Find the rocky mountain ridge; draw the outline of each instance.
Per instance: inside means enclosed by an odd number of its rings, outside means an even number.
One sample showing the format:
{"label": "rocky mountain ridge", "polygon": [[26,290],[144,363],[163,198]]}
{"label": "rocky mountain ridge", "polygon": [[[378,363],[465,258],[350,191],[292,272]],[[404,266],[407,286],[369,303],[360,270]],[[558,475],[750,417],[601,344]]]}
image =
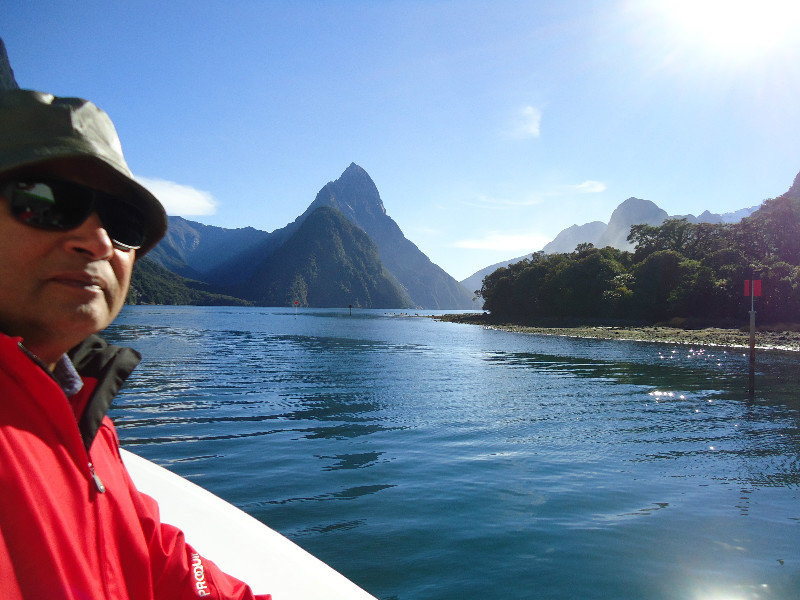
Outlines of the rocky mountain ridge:
{"label": "rocky mountain ridge", "polygon": [[271,234],[249,227],[238,229],[229,229],[207,225],[189,220],[179,216],[169,216],[168,221],[168,230],[166,236],[151,252],[148,256],[169,270],[181,276],[196,279],[206,279],[217,284],[213,277],[207,277],[208,273],[213,272],[233,258],[267,240]]}
{"label": "rocky mountain ridge", "polygon": [[[361,297],[372,299],[391,297],[397,299],[397,307],[417,307],[439,309],[456,309],[472,307],[471,293],[434,263],[407,238],[386,211],[376,185],[364,169],[353,162],[337,180],[326,183],[306,210],[291,223],[270,233],[251,228],[227,229],[205,225],[177,217],[171,217],[167,236],[151,253],[151,258],[166,268],[183,276],[208,283],[216,293],[240,296],[257,303],[286,301],[285,295],[263,279],[268,276],[283,281],[275,267],[274,255],[282,255],[285,246],[296,243],[298,234],[307,245],[316,243],[303,228],[306,221],[323,208],[329,208],[365,234],[377,248],[381,268],[385,267],[390,282],[401,290],[397,292],[378,292],[386,284],[373,268],[372,275],[361,274],[377,287]],[[352,266],[373,264],[364,256],[343,259],[335,264],[348,283],[326,282],[343,291],[359,288],[353,281]],[[349,240],[353,236],[337,218],[328,215],[328,234]],[[354,242],[343,246],[363,254],[371,251],[363,244]],[[293,264],[294,271],[303,273],[304,281],[316,280],[304,267]],[[310,301],[314,306],[323,293],[318,288]],[[336,305],[360,303],[358,299],[347,301],[343,297]],[[382,300],[382,307],[390,307]]]}
{"label": "rocky mountain ridge", "polygon": [[349,220],[364,230],[375,242],[379,249],[381,260],[407,291],[416,306],[423,308],[470,308],[472,304],[472,294],[425,255],[415,244],[406,238],[397,223],[387,214],[376,185],[364,169],[352,162],[338,179],[325,185],[304,214],[299,219],[303,219],[312,211],[321,206],[331,206],[339,210]]}

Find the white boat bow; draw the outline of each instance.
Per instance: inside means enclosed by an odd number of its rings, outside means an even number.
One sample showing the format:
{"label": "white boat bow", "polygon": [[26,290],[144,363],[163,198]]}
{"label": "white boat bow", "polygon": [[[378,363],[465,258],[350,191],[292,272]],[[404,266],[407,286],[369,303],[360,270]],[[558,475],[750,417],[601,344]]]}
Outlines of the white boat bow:
{"label": "white boat bow", "polygon": [[248,583],[255,593],[271,593],[274,600],[375,600],[372,596],[326,564],[256,519],[199,486],[157,465],[126,450],[122,450],[122,458],[138,489],[158,501],[162,522],[177,526],[185,533],[186,539],[201,555],[217,564],[222,570]]}

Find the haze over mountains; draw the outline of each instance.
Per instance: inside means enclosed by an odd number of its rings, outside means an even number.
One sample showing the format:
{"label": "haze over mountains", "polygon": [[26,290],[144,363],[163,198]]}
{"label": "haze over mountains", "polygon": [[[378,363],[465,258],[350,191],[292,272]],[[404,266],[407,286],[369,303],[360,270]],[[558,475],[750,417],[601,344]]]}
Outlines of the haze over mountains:
{"label": "haze over mountains", "polygon": [[[697,217],[691,214],[671,216],[652,201],[631,197],[621,203],[612,213],[608,224],[596,221],[581,225],[573,225],[563,230],[549,243],[541,249],[547,254],[558,253],[566,253],[574,251],[578,244],[590,243],[599,248],[610,246],[623,250],[632,250],[634,246],[626,240],[632,225],[641,224],[658,225],[671,218],[683,218],[692,223],[734,223],[758,210],[758,205],[729,213],[721,214],[710,213],[707,209]],[[481,269],[461,282],[467,289],[476,290],[480,289],[484,277],[498,268],[512,264],[530,256],[532,252],[525,255],[499,262]],[[800,187],[796,178],[795,185]]]}

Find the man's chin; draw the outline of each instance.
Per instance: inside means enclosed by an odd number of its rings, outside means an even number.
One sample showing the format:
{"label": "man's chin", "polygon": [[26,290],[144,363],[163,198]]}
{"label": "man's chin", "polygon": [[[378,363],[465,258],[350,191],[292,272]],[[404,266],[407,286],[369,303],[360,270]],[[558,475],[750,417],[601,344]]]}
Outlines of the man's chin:
{"label": "man's chin", "polygon": [[65,306],[59,313],[58,317],[51,321],[54,329],[60,329],[64,336],[74,341],[70,348],[87,337],[104,329],[112,322],[117,313],[112,313],[102,297],[89,302]]}

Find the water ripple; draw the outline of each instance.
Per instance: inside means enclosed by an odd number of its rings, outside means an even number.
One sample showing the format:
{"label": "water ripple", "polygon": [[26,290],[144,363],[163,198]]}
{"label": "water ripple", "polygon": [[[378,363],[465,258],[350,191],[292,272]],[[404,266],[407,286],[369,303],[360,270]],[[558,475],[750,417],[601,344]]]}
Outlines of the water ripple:
{"label": "water ripple", "polygon": [[111,410],[124,444],[229,499],[282,532],[299,538],[307,548],[382,598],[456,600],[488,588],[508,599],[567,598],[709,599],[697,590],[732,589],[740,598],[790,598],[800,594],[800,395],[797,356],[766,352],[759,356],[756,398],[747,399],[747,358],[738,353],[662,345],[531,336],[370,312],[359,315],[319,309],[295,316],[290,309],[128,307],[106,334],[110,341],[134,346],[146,357]]}

